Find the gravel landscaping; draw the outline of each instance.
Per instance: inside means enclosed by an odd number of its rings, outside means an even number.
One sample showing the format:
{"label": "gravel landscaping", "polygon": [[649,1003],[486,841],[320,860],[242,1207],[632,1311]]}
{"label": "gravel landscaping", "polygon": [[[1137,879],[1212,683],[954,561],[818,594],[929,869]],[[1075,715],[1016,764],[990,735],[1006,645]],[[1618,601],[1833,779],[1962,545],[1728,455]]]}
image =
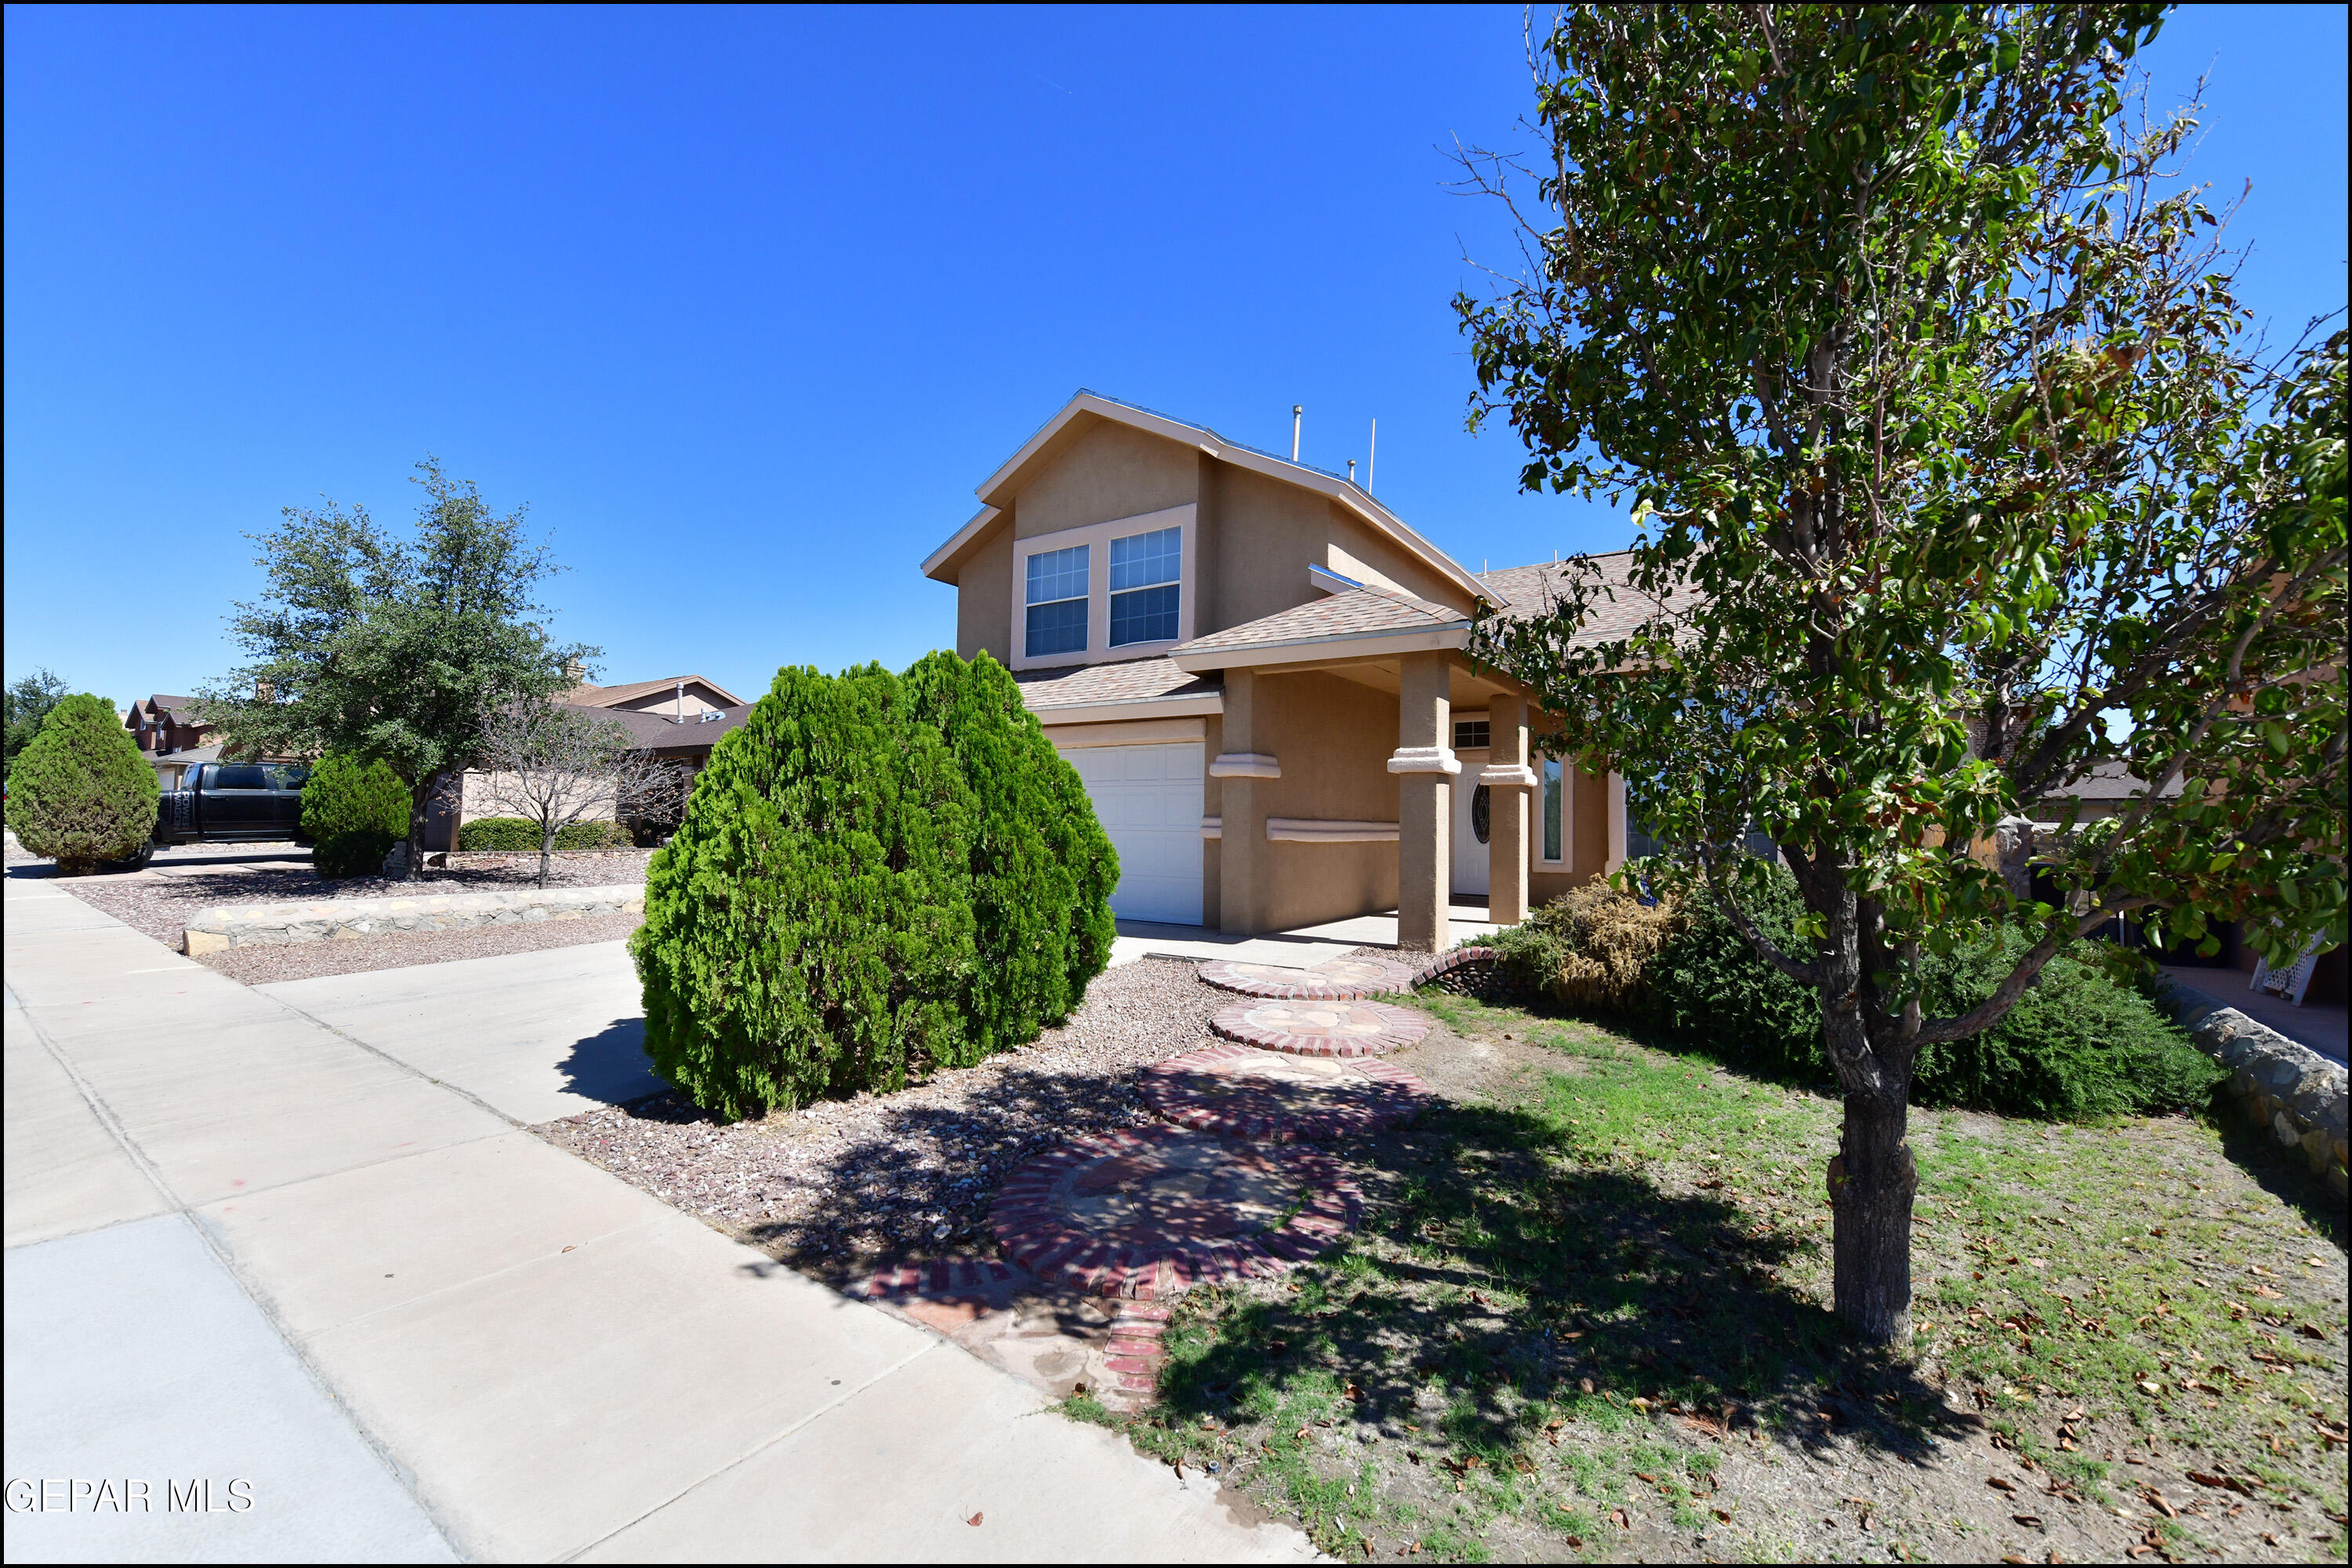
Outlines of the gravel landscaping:
{"label": "gravel landscaping", "polygon": [[362,938],[275,946],[247,946],[205,954],[198,961],[236,981],[250,985],[487,957],[625,939],[642,923],[642,914],[627,913],[562,921],[520,922],[445,931],[386,932]]}
{"label": "gravel landscaping", "polygon": [[[288,842],[174,846],[160,849],[144,870],[57,879],[61,888],[176,951],[190,916],[200,910],[224,905],[527,888],[536,883],[537,856],[527,854],[477,854],[452,856],[449,867],[429,868],[420,882],[377,878],[322,879],[311,868],[309,849]],[[550,884],[590,886],[644,883],[650,849],[558,854],[551,866]],[[420,963],[563,944],[541,940],[509,948],[408,948],[409,952],[436,952],[439,957],[405,957],[397,963]],[[611,935],[577,936],[583,922],[563,922],[572,941],[610,940]],[[332,945],[367,949],[387,938],[373,937]],[[23,856],[18,876],[47,864]],[[353,964],[359,968],[394,967],[394,963]],[[306,973],[345,973],[352,970],[326,968]]]}
{"label": "gravel landscaping", "polygon": [[868,1095],[728,1125],[672,1094],[539,1126],[539,1134],[786,1261],[840,1282],[887,1261],[950,1247],[993,1250],[983,1222],[996,1184],[1012,1168],[1071,1136],[1153,1122],[1138,1092],[1139,1069],[1197,1047],[1211,1037],[1207,1020],[1227,998],[1196,981],[1190,963],[1149,959],[1112,968],[1096,979],[1077,1014],[1029,1046],[885,1097]]}

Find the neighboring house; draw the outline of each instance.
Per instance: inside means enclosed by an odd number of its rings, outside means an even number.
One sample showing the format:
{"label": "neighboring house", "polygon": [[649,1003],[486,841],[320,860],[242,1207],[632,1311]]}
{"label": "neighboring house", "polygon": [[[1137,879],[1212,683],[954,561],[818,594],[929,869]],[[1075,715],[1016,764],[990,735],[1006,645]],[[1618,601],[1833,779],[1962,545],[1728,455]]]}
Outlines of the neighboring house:
{"label": "neighboring house", "polygon": [[[1538,613],[1561,568],[1553,563],[1475,574],[1421,536],[1352,480],[1229,441],[1212,431],[1082,391],[977,489],[983,509],[921,563],[926,575],[958,588],[957,647],[968,658],[985,649],[1010,668],[1048,735],[1078,771],[1122,862],[1113,909],[1124,917],[1255,933],[1395,909],[1404,946],[1442,944],[1449,901],[1486,900],[1494,921],[1517,922],[1528,906],[1615,868],[1627,854],[1622,780],[1528,752],[1528,733],[1545,727],[1524,686],[1465,657],[1474,609],[1482,600],[1507,616]],[[1606,635],[1639,613],[1630,600],[1594,616],[1587,635]]]}
{"label": "neighboring house", "polygon": [[[612,686],[578,685],[555,700],[559,704],[620,725],[629,731],[641,750],[682,765],[693,775],[703,770],[718,740],[741,724],[753,706],[703,677],[687,676]],[[437,802],[428,814],[424,843],[435,849],[453,848],[464,820],[498,814],[487,802],[491,776],[479,770],[468,770],[456,799]]]}
{"label": "neighboring house", "polygon": [[209,741],[215,726],[199,720],[195,698],[157,694],[131,705],[122,721],[157,773],[163,790],[175,790],[187,766],[219,759],[220,748]]}

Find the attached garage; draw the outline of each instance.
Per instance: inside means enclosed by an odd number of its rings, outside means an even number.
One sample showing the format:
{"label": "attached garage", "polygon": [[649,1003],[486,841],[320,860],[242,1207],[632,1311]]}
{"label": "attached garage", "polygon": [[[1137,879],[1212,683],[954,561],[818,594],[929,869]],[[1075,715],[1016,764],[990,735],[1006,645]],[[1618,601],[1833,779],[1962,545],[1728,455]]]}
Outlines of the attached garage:
{"label": "attached garage", "polygon": [[1188,925],[1203,923],[1203,742],[1082,746],[1062,751],[1084,781],[1095,810],[1120,858],[1121,879],[1111,900],[1114,912],[1123,919]]}

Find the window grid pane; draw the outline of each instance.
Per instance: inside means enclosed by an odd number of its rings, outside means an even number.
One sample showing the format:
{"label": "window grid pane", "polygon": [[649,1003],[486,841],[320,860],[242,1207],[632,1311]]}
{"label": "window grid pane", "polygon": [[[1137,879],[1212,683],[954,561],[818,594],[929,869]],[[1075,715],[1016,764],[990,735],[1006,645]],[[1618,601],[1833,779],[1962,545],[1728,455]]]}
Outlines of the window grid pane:
{"label": "window grid pane", "polygon": [[1544,759],[1542,765],[1543,812],[1543,858],[1546,861],[1556,862],[1562,860],[1563,819],[1563,780],[1560,762],[1554,759]]}
{"label": "window grid pane", "polygon": [[1181,528],[1171,528],[1112,541],[1110,588],[1114,592],[1177,582],[1181,579]]}
{"label": "window grid pane", "polygon": [[1087,647],[1087,601],[1081,597],[1030,606],[1026,610],[1025,653],[1029,657],[1083,651]]}
{"label": "window grid pane", "polygon": [[1090,546],[1083,545],[1036,553],[1026,557],[1026,604],[1034,605],[1071,599],[1082,599],[1087,595]]}
{"label": "window grid pane", "polygon": [[1489,749],[1491,741],[1491,720],[1486,720],[1455,721],[1454,747],[1457,750]]}
{"label": "window grid pane", "polygon": [[1110,601],[1110,645],[1116,647],[1138,642],[1175,639],[1178,636],[1179,586],[1171,584],[1113,595]]}

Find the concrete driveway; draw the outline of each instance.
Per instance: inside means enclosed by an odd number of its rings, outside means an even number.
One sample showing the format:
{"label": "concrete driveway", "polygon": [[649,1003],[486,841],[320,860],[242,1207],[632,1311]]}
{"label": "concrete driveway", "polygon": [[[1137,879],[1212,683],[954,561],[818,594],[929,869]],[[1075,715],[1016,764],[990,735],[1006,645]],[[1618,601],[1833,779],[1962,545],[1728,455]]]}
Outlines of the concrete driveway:
{"label": "concrete driveway", "polygon": [[1310,1554],[1296,1530],[1238,1521],[1206,1478],[1179,1479],[1103,1431],[1062,1420],[1034,1390],[923,1330],[839,1296],[520,1130],[520,1126],[635,1088],[621,1039],[635,1009],[617,944],[250,990],[183,959],[43,881],[6,879],[6,1553],[9,1559],[364,1560],[1273,1560]]}

